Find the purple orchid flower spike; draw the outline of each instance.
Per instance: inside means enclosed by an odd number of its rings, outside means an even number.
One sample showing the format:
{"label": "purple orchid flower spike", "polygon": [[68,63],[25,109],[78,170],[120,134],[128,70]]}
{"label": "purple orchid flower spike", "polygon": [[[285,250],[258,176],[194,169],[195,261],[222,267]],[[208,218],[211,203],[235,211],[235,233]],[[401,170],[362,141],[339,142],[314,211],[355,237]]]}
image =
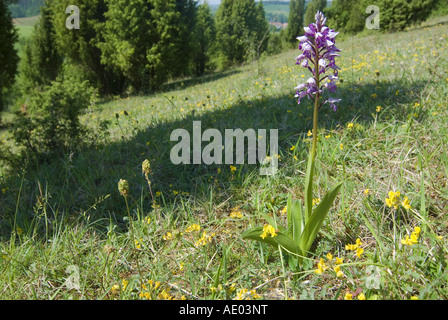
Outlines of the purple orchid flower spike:
{"label": "purple orchid flower spike", "polygon": [[[299,105],[302,98],[307,97],[312,100],[319,99],[324,91],[327,90],[331,92],[335,92],[337,88],[336,83],[338,79],[338,73],[340,69],[336,64],[335,58],[339,56],[340,51],[335,45],[335,37],[339,34],[325,25],[327,20],[322,12],[318,11],[315,17],[316,22],[304,28],[305,35],[298,37],[299,43],[299,48],[302,52],[296,59],[296,64],[308,69],[312,73],[313,77],[307,80],[307,82],[296,87],[296,98],[298,98]],[[340,102],[340,99],[334,99],[330,98],[320,103],[319,108],[324,104],[328,103],[335,112],[337,109],[336,103]]]}

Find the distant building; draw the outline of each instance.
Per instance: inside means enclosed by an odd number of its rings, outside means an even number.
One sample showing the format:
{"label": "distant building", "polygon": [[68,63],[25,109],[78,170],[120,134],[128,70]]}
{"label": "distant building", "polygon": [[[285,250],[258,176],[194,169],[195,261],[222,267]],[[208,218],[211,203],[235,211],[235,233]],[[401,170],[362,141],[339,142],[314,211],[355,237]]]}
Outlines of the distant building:
{"label": "distant building", "polygon": [[288,23],[274,22],[269,22],[270,25],[274,26],[278,29],[286,29],[288,25]]}

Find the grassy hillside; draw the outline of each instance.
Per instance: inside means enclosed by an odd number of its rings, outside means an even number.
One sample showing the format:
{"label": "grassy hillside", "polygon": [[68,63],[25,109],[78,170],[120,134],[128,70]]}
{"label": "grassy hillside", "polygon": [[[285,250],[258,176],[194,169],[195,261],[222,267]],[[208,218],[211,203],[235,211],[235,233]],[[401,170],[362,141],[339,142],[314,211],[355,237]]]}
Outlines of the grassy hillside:
{"label": "grassy hillside", "polygon": [[[348,39],[338,45],[342,50],[338,63],[342,68],[336,96],[342,99],[338,112],[322,107],[319,121],[320,129],[314,194],[316,202],[337,182],[343,182],[343,189],[323,226],[311,254],[299,269],[289,269],[286,256],[264,244],[241,240],[241,233],[249,227],[263,225],[268,215],[279,225],[285,225],[284,210],[289,193],[296,199],[303,199],[304,174],[310,139],[307,133],[312,127],[310,101],[297,106],[294,87],[310,76],[294,64],[298,51],[289,51],[253,64],[208,77],[174,82],[166,86],[165,91],[153,95],[118,98],[93,104],[81,120],[99,134],[97,147],[85,148],[53,163],[42,163],[38,168],[7,174],[4,167],[0,182],[0,296],[5,299],[219,299],[249,298],[256,299],[330,299],[359,298],[360,291],[368,299],[448,299],[447,291],[448,167],[448,56],[448,16],[407,32]],[[172,165],[169,152],[175,143],[169,140],[174,129],[184,128],[191,132],[193,120],[201,121],[204,129],[279,129],[279,172],[273,177],[259,176],[259,167],[251,165]],[[385,200],[392,190],[409,199],[409,204],[388,208]],[[116,186],[120,179],[128,179],[130,191],[126,198],[120,195]],[[150,185],[142,173],[142,163],[147,158],[151,164]],[[407,243],[416,226],[421,229],[415,245]],[[109,120],[108,137],[98,126],[99,120]],[[322,275],[315,272],[320,258],[328,268]],[[364,253],[348,250],[357,240]],[[335,273],[336,257],[344,262],[338,266],[343,275]],[[79,281],[68,282],[66,278],[77,273]],[[8,143],[8,133],[0,138]]]}
{"label": "grassy hillside", "polygon": [[29,37],[32,33],[34,29],[34,25],[35,25],[39,18],[39,16],[32,16],[34,17],[19,18],[15,18],[14,17],[13,22],[19,33],[19,37],[25,39]]}
{"label": "grassy hillside", "polygon": [[278,3],[264,2],[264,7],[266,15],[266,18],[270,21],[276,21],[281,22],[283,23],[288,22],[289,12],[289,3],[280,4]]}

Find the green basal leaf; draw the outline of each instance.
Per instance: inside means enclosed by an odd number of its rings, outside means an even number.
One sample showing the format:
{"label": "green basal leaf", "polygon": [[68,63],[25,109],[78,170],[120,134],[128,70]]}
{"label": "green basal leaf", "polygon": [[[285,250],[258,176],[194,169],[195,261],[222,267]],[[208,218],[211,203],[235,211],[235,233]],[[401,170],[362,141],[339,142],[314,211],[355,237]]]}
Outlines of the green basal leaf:
{"label": "green basal leaf", "polygon": [[290,194],[288,195],[287,204],[287,220],[288,232],[291,237],[293,237],[293,234],[294,230],[293,226],[292,209],[291,211],[292,205],[292,195]]}
{"label": "green basal leaf", "polygon": [[304,226],[304,221],[302,204],[300,200],[298,200],[293,202],[290,208],[287,209],[291,211],[291,213],[292,235],[292,239],[294,240],[296,244],[299,244],[302,233]]}
{"label": "green basal leaf", "polygon": [[289,237],[284,233],[280,231],[277,231],[277,236],[273,237],[269,236],[263,239],[261,236],[263,233],[263,227],[256,227],[246,231],[242,234],[242,238],[245,239],[253,240],[269,244],[276,248],[280,245],[282,247],[291,252],[299,254],[301,250],[295,242]]}
{"label": "green basal leaf", "polygon": [[302,235],[300,243],[300,247],[304,252],[308,252],[308,251],[316,237],[319,230],[324,220],[333,204],[336,197],[343,183],[341,183],[328,192],[325,197],[321,200],[319,204],[311,216],[307,221],[304,229]]}

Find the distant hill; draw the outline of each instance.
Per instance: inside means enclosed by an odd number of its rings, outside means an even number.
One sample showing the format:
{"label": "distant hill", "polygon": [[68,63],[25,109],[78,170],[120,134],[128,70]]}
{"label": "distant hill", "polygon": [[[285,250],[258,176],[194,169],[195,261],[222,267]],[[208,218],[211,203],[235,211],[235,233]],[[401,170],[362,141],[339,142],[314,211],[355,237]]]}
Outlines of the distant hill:
{"label": "distant hill", "polygon": [[[287,23],[289,16],[289,10],[290,0],[273,0],[271,1],[267,0],[263,0],[263,3],[266,15],[266,19],[270,22]],[[216,12],[220,4],[220,0],[216,0],[212,1],[208,0],[207,1],[211,8],[213,13],[217,13]],[[327,0],[327,6],[330,6],[333,0]],[[312,0],[306,0],[305,3],[307,4]],[[255,1],[258,2],[258,0]]]}
{"label": "distant hill", "polygon": [[10,10],[14,18],[27,17],[31,17],[36,16],[40,14],[40,7],[44,4],[44,0],[19,0],[18,3],[9,5]]}

